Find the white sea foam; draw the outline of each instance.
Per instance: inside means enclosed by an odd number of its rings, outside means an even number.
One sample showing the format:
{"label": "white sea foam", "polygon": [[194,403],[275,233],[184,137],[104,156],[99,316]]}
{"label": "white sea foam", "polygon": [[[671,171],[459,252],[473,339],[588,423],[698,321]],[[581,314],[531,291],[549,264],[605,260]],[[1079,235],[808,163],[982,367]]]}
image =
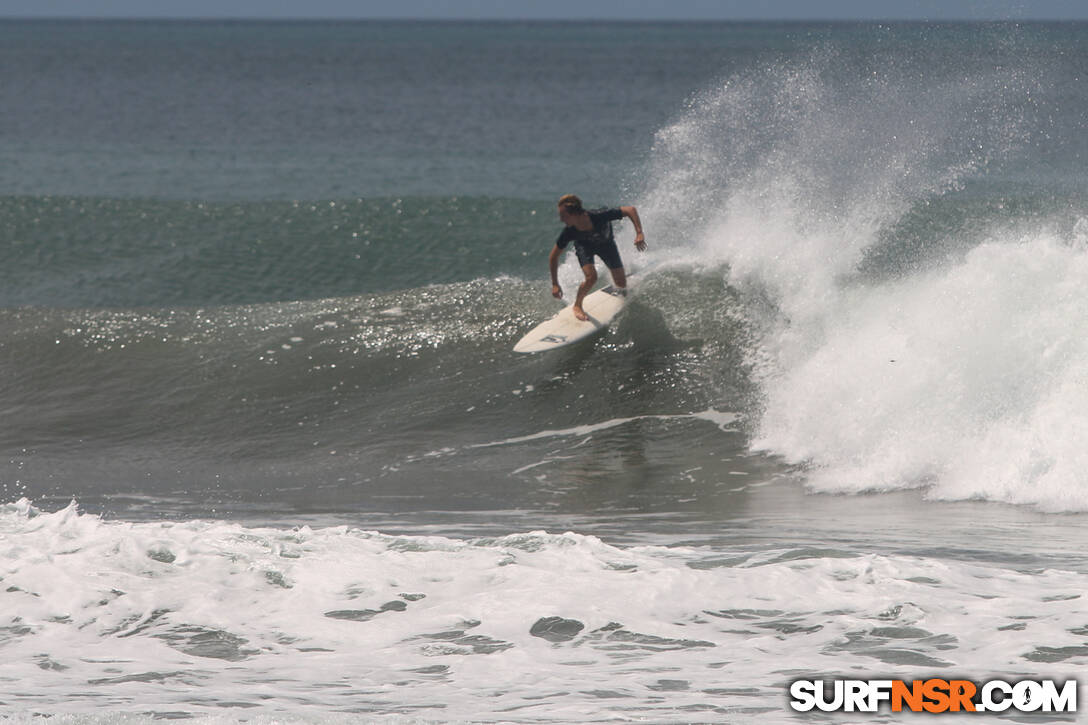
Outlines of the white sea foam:
{"label": "white sea foam", "polygon": [[730,430],[740,417],[738,414],[708,409],[709,410],[688,414],[670,414],[648,415],[614,419],[563,429],[549,429],[522,436],[468,446],[471,448],[480,448],[515,444],[556,437],[572,437],[588,435],[592,433],[625,425],[636,421],[645,420],[665,421],[693,419],[711,422],[723,431]]}
{"label": "white sea foam", "polygon": [[1088,255],[1053,238],[1039,235],[1021,240],[995,240],[977,247],[961,263],[898,283],[843,292],[835,308],[826,308],[826,331],[769,385],[766,410],[757,444],[817,464],[810,480],[821,490],[858,490],[930,485],[930,495],[945,498],[982,498],[1037,506],[1054,511],[1088,510],[1088,455],[1083,444],[1088,432],[1088,323]]}
{"label": "white sea foam", "polygon": [[816,490],[842,492],[925,487],[933,498],[990,500],[1033,505],[1048,511],[1088,511],[1088,456],[1083,445],[1088,429],[1088,313],[1088,261],[1079,227],[1059,235],[1045,218],[1005,222],[996,217],[949,246],[974,249],[926,270],[868,279],[856,271],[864,258],[911,209],[956,188],[965,176],[1002,157],[1025,132],[1013,108],[1032,93],[1022,74],[1011,73],[919,85],[909,74],[875,66],[871,77],[827,79],[826,59],[773,68],[737,77],[696,99],[687,114],[659,133],[652,164],[655,185],[646,192],[647,219],[664,218],[665,229],[688,228],[691,238],[673,238],[684,263],[724,271],[730,284],[754,300],[751,323],[758,332],[748,356],[763,395],[754,446],[810,467],[809,483]]}
{"label": "white sea foam", "polygon": [[1061,570],[1023,572],[997,565],[808,547],[613,547],[592,536],[535,532],[462,541],[438,536],[394,536],[348,528],[279,530],[213,522],[120,523],[80,514],[74,505],[55,513],[36,512],[24,502],[1,508],[0,678],[5,712],[66,714],[101,723],[122,714],[181,713],[291,721],[354,715],[370,720],[566,722],[623,719],[789,722],[782,700],[786,682],[808,672],[875,672],[906,677],[949,670],[965,675],[1022,673],[1065,675],[1088,656],[1082,635],[1069,624],[1086,621],[1084,574]]}

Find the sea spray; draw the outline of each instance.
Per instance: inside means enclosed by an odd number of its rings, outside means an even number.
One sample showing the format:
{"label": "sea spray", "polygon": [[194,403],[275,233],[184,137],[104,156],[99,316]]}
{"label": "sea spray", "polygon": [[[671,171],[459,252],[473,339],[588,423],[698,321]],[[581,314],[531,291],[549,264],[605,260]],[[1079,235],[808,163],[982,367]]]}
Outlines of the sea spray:
{"label": "sea spray", "polygon": [[[670,263],[723,272],[729,284],[748,300],[750,328],[759,331],[746,355],[760,390],[754,447],[808,467],[808,484],[817,490],[858,491],[927,486],[932,496],[1030,503],[1055,511],[1088,508],[1088,463],[1072,441],[1084,424],[1075,384],[1084,365],[1084,307],[1071,291],[1085,288],[1085,260],[1072,235],[1052,233],[1062,222],[1039,217],[1036,204],[1020,204],[1031,216],[1016,218],[1000,200],[977,204],[988,174],[999,174],[1039,130],[1028,122],[1045,88],[1029,81],[1028,67],[991,66],[986,72],[921,74],[916,59],[849,56],[825,49],[805,61],[782,61],[733,76],[694,98],[684,115],[657,134],[644,205],[647,217],[665,219],[665,230],[685,229],[668,240],[681,251]],[[973,211],[951,227],[927,221],[928,206],[938,212],[950,203]],[[954,237],[918,240],[918,218],[937,233]],[[937,262],[925,256],[931,248],[945,253]],[[882,258],[894,268],[891,274],[872,260]]]}

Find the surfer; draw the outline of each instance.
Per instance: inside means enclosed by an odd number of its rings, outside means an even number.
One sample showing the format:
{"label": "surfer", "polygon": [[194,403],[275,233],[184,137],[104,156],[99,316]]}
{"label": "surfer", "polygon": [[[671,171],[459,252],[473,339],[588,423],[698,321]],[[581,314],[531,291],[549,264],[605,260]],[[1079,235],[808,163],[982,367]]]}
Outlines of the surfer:
{"label": "surfer", "polygon": [[598,279],[593,256],[599,256],[609,269],[616,287],[626,289],[626,276],[614,238],[611,223],[626,217],[633,223],[636,233],[634,244],[639,251],[645,251],[646,244],[637,210],[633,205],[585,211],[579,197],[569,193],[558,200],[558,217],[566,226],[559,236],[549,258],[553,297],[562,298],[562,290],[558,282],[558,264],[563,251],[573,240],[578,260],[586,279],[579,287],[572,310],[576,318],[585,321],[588,317],[582,308],[583,300]]}

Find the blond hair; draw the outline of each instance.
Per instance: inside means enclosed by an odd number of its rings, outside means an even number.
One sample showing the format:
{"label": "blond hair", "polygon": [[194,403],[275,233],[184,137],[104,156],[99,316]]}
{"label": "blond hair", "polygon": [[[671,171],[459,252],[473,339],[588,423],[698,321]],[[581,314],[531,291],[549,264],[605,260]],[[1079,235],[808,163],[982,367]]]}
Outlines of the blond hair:
{"label": "blond hair", "polygon": [[581,199],[577,196],[573,194],[566,194],[559,199],[558,206],[561,207],[566,208],[568,212],[576,214],[582,213],[584,211]]}

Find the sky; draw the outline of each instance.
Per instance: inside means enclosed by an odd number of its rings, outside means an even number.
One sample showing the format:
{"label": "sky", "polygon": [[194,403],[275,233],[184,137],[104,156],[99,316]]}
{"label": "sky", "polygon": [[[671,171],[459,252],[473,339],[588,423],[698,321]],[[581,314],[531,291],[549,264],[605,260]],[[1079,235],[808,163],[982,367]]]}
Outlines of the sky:
{"label": "sky", "polygon": [[85,17],[270,18],[532,19],[602,19],[619,18],[631,20],[665,19],[678,20],[818,20],[841,19],[889,20],[1011,19],[1088,20],[1088,3],[1083,0],[101,0],[0,0],[0,17]]}

